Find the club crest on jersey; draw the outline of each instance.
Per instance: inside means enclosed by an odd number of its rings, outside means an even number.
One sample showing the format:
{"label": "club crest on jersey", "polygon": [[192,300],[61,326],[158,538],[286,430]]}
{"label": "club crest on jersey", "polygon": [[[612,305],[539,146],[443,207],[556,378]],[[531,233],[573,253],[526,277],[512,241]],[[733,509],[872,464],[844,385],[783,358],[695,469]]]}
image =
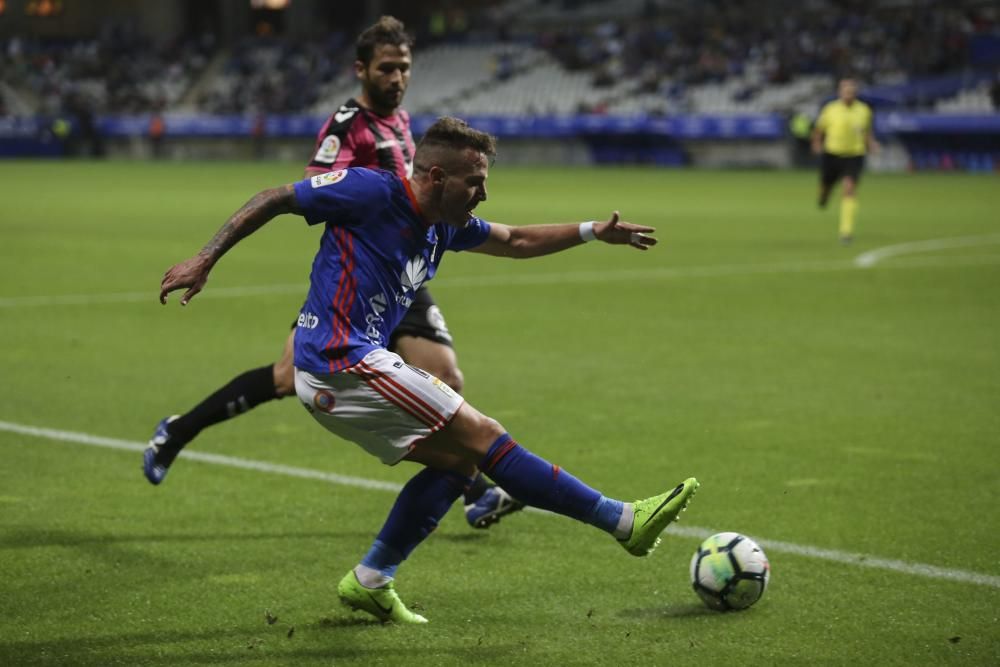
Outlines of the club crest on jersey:
{"label": "club crest on jersey", "polygon": [[316,408],[325,413],[331,413],[334,409],[336,401],[334,396],[330,391],[324,390],[320,390],[314,396],[314,404]]}
{"label": "club crest on jersey", "polygon": [[313,189],[337,183],[346,177],[347,173],[346,169],[315,175],[311,179],[311,183]]}
{"label": "club crest on jersey", "polygon": [[314,158],[316,162],[332,164],[336,159],[341,147],[341,140],[335,135],[328,135],[323,140],[320,145]]}

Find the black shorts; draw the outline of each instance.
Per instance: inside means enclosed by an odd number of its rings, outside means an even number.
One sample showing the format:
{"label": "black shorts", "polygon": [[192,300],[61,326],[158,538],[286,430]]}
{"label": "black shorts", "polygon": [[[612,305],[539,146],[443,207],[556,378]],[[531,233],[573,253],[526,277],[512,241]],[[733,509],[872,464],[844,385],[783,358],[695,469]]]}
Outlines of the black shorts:
{"label": "black shorts", "polygon": [[411,336],[421,338],[452,347],[453,341],[441,311],[434,301],[427,288],[422,286],[416,293],[412,304],[400,323],[391,334],[388,349],[393,351],[400,336]]}
{"label": "black shorts", "polygon": [[824,152],[821,161],[821,183],[826,186],[832,185],[844,177],[851,177],[855,182],[859,182],[865,159],[863,155],[857,156],[843,157]]}

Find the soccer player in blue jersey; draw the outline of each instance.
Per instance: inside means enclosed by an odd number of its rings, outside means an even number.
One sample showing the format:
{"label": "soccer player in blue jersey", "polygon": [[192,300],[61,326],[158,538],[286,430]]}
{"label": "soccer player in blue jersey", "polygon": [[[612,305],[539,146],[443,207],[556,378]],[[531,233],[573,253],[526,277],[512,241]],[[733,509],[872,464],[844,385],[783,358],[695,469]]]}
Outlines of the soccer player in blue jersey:
{"label": "soccer player in blue jersey", "polygon": [[[320,130],[306,177],[350,167],[384,168],[405,179],[411,175],[414,144],[410,129],[410,116],[401,106],[410,79],[412,39],[401,21],[385,15],[359,35],[356,44],[355,71],[362,89],[358,97],[349,99],[331,114]],[[144,474],[152,484],[161,484],[179,452],[206,427],[247,413],[257,406],[295,393],[293,358],[294,334],[295,326],[286,341],[281,358],[272,364],[244,371],[205,397],[187,412],[160,420],[144,454]],[[426,285],[417,290],[409,310],[393,332],[386,346],[410,363],[431,372],[461,394],[464,380],[444,317]],[[491,484],[479,475],[464,495],[467,521],[475,528],[485,528],[524,506],[501,488]]]}
{"label": "soccer player in blue jersey", "polygon": [[332,433],[357,444],[389,466],[406,460],[425,466],[403,488],[368,553],[339,581],[338,594],[343,603],[386,621],[423,624],[427,619],[409,610],[398,597],[393,584],[397,568],[430,533],[480,470],[525,503],[589,523],[614,536],[631,555],[645,556],[657,545],[661,531],[682,512],[699,485],[695,478],[688,479],[660,495],[630,503],[608,498],[563,470],[521,447],[498,422],[477,411],[448,385],[386,349],[386,343],[420,286],[434,277],[445,250],[469,250],[501,257],[528,258],[563,251],[593,239],[645,250],[656,243],[651,228],[620,221],[616,211],[608,221],[516,227],[484,221],[471,213],[487,196],[488,165],[495,152],[495,139],[453,118],[441,118],[429,129],[416,149],[413,178],[405,180],[389,172],[357,168],[331,172],[257,194],[232,216],[197,255],[169,269],[162,280],[160,298],[163,304],[171,291],[184,289],[182,306],[202,290],[215,263],[237,242],[283,212],[304,216],[308,223],[326,225],[312,269],[309,292],[298,319],[294,354],[296,394],[313,418]]}

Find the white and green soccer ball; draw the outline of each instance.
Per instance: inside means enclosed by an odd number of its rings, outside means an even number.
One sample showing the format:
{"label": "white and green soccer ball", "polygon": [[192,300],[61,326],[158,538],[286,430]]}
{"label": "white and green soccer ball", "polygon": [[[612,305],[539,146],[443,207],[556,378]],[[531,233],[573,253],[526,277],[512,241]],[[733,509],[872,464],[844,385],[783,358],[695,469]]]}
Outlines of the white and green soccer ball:
{"label": "white and green soccer ball", "polygon": [[759,600],[767,587],[770,569],[768,560],[764,552],[753,540],[734,532],[723,532],[710,537],[703,542],[693,556],[690,565],[691,580],[694,590],[710,608],[721,611],[746,609]]}

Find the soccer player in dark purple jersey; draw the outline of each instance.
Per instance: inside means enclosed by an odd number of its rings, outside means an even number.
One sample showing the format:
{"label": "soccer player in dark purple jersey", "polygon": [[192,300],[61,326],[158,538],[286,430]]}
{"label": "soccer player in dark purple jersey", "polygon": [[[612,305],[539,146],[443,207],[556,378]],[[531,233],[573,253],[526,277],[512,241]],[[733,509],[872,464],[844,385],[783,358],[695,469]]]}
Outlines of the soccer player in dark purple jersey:
{"label": "soccer player in dark purple jersey", "polygon": [[441,118],[428,130],[416,150],[413,179],[401,179],[390,172],[353,168],[317,175],[297,183],[260,192],[235,213],[197,255],[168,269],[161,284],[161,303],[171,291],[186,290],[180,300],[183,306],[202,290],[214,265],[237,242],[281,214],[292,213],[326,227],[311,272],[309,292],[299,316],[294,355],[296,394],[317,423],[390,465],[408,460],[424,467],[405,484],[368,553],[337,584],[340,601],[386,622],[425,623],[426,619],[405,607],[393,585],[398,566],[431,532],[480,469],[526,503],[590,524],[615,537],[628,553],[642,557],[654,549],[664,528],[677,518],[699,486],[693,477],[658,495],[629,503],[610,498],[518,444],[497,421],[477,411],[450,387],[424,370],[410,366],[385,346],[420,286],[434,277],[445,250],[468,250],[500,257],[530,258],[567,250],[593,239],[645,250],[656,243],[651,228],[620,221],[617,210],[608,221],[518,227],[486,222],[472,212],[485,198],[489,163],[495,153],[495,139],[453,118]]}
{"label": "soccer player in dark purple jersey", "polygon": [[[314,154],[304,173],[310,176],[350,167],[382,168],[404,179],[412,176],[414,147],[408,112],[400,107],[410,79],[412,40],[402,23],[393,17],[385,16],[359,35],[356,46],[355,73],[362,87],[359,97],[350,99],[331,115],[318,134]],[[151,483],[160,484],[179,451],[206,427],[240,415],[265,402],[290,395],[295,392],[292,355],[296,327],[287,337],[282,356],[276,363],[243,372],[184,414],[160,420],[144,458],[144,472]],[[416,292],[408,311],[388,341],[388,349],[398,353],[408,363],[424,369],[461,393],[464,383],[445,318],[425,286]],[[472,527],[487,528],[504,516],[521,509],[524,505],[479,475],[465,494],[466,517]]]}

